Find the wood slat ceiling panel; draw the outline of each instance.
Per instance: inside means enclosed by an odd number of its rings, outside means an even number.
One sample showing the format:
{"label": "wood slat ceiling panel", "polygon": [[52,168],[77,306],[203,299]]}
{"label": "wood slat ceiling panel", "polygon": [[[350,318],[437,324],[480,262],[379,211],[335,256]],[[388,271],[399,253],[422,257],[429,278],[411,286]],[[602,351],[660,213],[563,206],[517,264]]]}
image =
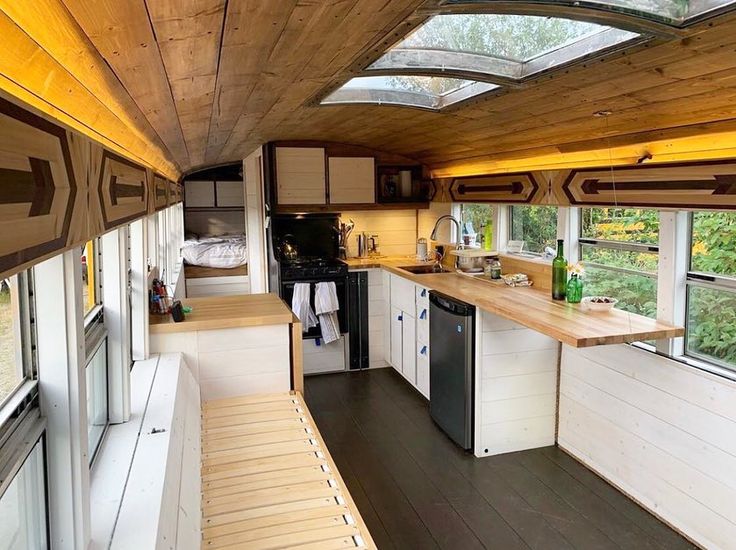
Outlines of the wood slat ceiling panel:
{"label": "wood slat ceiling panel", "polygon": [[190,166],[190,162],[171,88],[162,59],[158,43],[154,34],[144,0],[121,1],[117,0],[64,0],[65,4],[105,60],[112,68],[131,96],[156,130],[173,157],[183,166]]}
{"label": "wood slat ceiling panel", "polygon": [[[177,166],[171,166],[166,148],[146,118],[127,93],[122,85],[60,0],[37,0],[33,2],[21,3],[10,0],[0,0],[0,9],[51,57],[71,74],[77,82],[87,88],[90,94],[102,101],[104,105],[118,120],[118,128],[108,128],[109,139],[120,142],[120,133],[133,134],[138,141],[131,153],[138,156],[151,156],[145,160],[160,170],[168,171],[170,177],[175,177]],[[89,103],[79,103],[80,112],[73,115],[80,120],[92,114],[89,110]],[[37,78],[43,82],[48,78],[48,74],[36,74],[29,71],[22,75],[26,79]]]}
{"label": "wood slat ceiling panel", "polygon": [[214,95],[226,1],[222,0],[173,0],[165,2],[158,0],[145,0],[163,60],[187,149],[191,166],[203,164],[209,131]]}

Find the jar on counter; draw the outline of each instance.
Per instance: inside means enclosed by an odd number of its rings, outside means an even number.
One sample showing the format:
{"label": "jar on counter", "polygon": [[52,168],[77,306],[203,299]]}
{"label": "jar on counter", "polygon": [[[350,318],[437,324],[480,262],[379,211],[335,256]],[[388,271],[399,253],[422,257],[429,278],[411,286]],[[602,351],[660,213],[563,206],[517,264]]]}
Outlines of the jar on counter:
{"label": "jar on counter", "polygon": [[501,263],[498,258],[494,258],[489,261],[489,274],[492,279],[497,280],[501,280]]}

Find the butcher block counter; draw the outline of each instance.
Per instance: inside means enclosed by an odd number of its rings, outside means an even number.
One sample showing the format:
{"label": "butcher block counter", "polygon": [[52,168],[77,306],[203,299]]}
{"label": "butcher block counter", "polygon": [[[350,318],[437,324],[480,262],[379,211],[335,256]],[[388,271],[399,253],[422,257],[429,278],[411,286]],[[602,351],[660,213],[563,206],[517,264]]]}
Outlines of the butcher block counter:
{"label": "butcher block counter", "polygon": [[301,326],[287,305],[276,294],[253,294],[248,295],[219,296],[184,299],[182,304],[193,308],[182,322],[174,323],[170,316],[150,316],[149,340],[151,353],[183,353],[185,362],[200,385],[201,401],[265,393],[275,393],[293,390],[303,391],[301,353],[292,353],[292,345],[301,348]]}
{"label": "butcher block counter", "polygon": [[478,280],[471,276],[454,273],[414,274],[401,268],[401,266],[424,265],[411,257],[402,258],[389,257],[385,258],[352,259],[347,261],[351,269],[382,268],[432,290],[471,304],[482,310],[504,317],[576,348],[679,337],[684,335],[684,328],[675,326],[639,315],[616,309],[604,313],[583,311],[581,305],[552,300],[548,290],[534,287],[514,287]]}
{"label": "butcher block counter", "polygon": [[292,319],[292,313],[289,307],[275,294],[248,294],[242,295],[189,298],[182,301],[183,305],[191,307],[193,312],[185,315],[185,320],[179,323],[175,323],[170,315],[150,315],[150,334],[168,333],[268,325],[290,323]]}

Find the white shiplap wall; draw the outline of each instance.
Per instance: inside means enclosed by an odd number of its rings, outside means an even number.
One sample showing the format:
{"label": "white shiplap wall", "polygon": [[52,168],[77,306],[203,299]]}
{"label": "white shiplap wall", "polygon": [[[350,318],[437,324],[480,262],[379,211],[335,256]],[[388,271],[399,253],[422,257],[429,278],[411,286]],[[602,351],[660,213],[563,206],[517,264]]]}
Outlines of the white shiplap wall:
{"label": "white shiplap wall", "polygon": [[479,310],[479,320],[476,339],[480,364],[476,364],[476,411],[475,454],[479,457],[551,445],[555,442],[557,371],[559,343],[555,340],[507,319]]}
{"label": "white shiplap wall", "polygon": [[378,235],[380,254],[390,256],[401,256],[416,253],[417,227],[417,218],[415,210],[395,210],[377,211],[354,211],[342,213],[342,221],[346,222],[351,218],[355,223],[355,228],[349,239],[348,250],[349,256],[357,256],[357,235],[362,232]]}
{"label": "white shiplap wall", "polygon": [[561,371],[559,445],[697,543],[707,548],[736,549],[736,383],[630,346],[619,345],[584,349],[563,348]]}

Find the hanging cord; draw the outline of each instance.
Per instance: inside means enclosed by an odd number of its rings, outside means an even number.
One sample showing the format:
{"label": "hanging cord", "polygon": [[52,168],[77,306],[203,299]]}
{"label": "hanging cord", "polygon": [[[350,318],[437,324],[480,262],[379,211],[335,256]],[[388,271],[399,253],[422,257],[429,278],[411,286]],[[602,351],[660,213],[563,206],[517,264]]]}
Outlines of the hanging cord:
{"label": "hanging cord", "polygon": [[[613,163],[611,141],[610,142],[609,122],[608,117],[612,114],[611,111],[601,112],[601,115],[605,120],[606,138],[609,157],[609,167],[611,180],[615,211],[619,210],[619,206],[617,198],[617,194],[615,173]],[[629,333],[633,333],[632,320],[632,316],[631,312],[627,312],[627,315],[629,327]],[[614,215],[614,221],[615,219],[615,213]]]}

